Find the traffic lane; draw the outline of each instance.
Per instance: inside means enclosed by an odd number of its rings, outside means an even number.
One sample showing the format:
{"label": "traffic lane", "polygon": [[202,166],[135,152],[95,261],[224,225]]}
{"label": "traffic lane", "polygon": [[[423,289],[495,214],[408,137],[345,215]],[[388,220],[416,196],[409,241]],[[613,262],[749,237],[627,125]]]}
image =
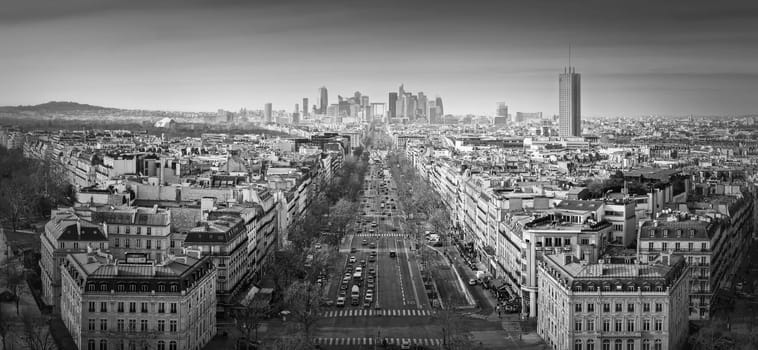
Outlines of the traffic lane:
{"label": "traffic lane", "polygon": [[475,300],[479,309],[479,313],[486,315],[490,315],[494,310],[495,306],[486,295],[480,283],[474,286],[468,286],[468,280],[475,277],[474,272],[464,263],[457,250],[451,249],[447,251],[451,257],[454,266],[465,283],[471,294]]}
{"label": "traffic lane", "polygon": [[404,300],[407,298],[405,294],[405,289],[400,279],[397,258],[393,258],[389,256],[389,252],[396,249],[394,244],[394,240],[384,237],[380,238],[380,249],[378,253],[378,262],[379,270],[377,278],[378,282],[379,296],[380,305],[381,309],[398,309],[406,307]]}
{"label": "traffic lane", "polygon": [[411,308],[416,308],[420,303],[420,299],[418,296],[418,289],[413,283],[412,275],[410,269],[409,251],[405,248],[404,240],[400,239],[395,239],[398,249],[397,253],[402,282],[405,288],[406,293],[406,305]]}
{"label": "traffic lane", "polygon": [[423,280],[421,274],[419,267],[419,263],[418,258],[415,254],[411,254],[409,257],[411,277],[412,282],[415,286],[415,290],[418,296],[419,302],[421,307],[425,309],[430,309],[431,305],[428,297],[425,291]]}

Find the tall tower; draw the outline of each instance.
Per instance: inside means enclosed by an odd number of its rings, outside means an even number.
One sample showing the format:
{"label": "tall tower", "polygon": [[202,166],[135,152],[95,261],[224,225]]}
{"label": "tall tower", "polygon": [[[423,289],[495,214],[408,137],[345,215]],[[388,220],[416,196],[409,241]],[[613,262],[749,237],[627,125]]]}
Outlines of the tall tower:
{"label": "tall tower", "polygon": [[264,109],[264,120],[266,123],[270,123],[273,122],[272,117],[272,103],[266,103]]}
{"label": "tall tower", "polygon": [[303,98],[302,101],[302,115],[303,117],[307,117],[309,113],[309,99],[307,98]]}
{"label": "tall tower", "polygon": [[320,114],[324,114],[327,112],[328,104],[328,95],[327,88],[322,86],[319,90],[320,94],[320,106],[319,110]]}
{"label": "tall tower", "polygon": [[300,122],[299,105],[297,104],[295,104],[294,109],[294,111],[292,115],[292,119],[291,120],[292,124],[297,124]]}
{"label": "tall tower", "polygon": [[576,73],[574,68],[569,65],[559,77],[559,133],[561,137],[580,137],[582,132],[581,125],[581,111],[580,82],[580,74]]}
{"label": "tall tower", "polygon": [[388,108],[389,106],[389,113],[388,117],[391,118],[395,118],[397,117],[396,110],[398,97],[398,93],[394,92],[390,92],[389,95]]}

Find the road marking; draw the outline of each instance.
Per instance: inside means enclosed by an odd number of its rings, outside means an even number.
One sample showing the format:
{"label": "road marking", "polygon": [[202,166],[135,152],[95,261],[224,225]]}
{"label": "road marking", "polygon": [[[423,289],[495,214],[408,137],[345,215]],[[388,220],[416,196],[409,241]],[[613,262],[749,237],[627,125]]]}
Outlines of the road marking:
{"label": "road marking", "polygon": [[[320,345],[343,346],[374,345],[375,341],[375,338],[371,337],[352,337],[348,338],[326,337],[313,337],[313,342]],[[390,338],[384,337],[376,340],[376,344],[381,344],[385,339],[388,345],[401,345],[403,341],[407,341],[413,344],[427,346],[438,346],[442,344],[442,340],[438,338]]]}
{"label": "road marking", "polygon": [[327,311],[322,313],[322,317],[328,318],[343,317],[372,317],[381,315],[385,316],[402,317],[413,317],[430,316],[434,313],[430,310],[412,309],[395,309],[377,310],[355,309],[345,309],[347,310]]}

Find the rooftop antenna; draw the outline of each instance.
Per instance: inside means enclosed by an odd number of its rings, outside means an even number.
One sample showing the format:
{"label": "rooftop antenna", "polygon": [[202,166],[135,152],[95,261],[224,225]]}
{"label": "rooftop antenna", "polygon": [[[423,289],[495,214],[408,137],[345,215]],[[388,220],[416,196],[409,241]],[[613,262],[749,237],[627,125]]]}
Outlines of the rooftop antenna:
{"label": "rooftop antenna", "polygon": [[569,54],[568,58],[569,68],[569,73],[572,73],[571,68],[571,44],[569,44]]}

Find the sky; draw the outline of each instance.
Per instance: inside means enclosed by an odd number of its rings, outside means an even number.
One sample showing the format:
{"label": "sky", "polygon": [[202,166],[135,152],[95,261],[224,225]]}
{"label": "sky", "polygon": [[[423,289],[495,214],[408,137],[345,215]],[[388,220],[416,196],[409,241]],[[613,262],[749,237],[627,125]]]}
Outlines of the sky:
{"label": "sky", "polygon": [[494,115],[497,102],[507,102],[510,111],[558,113],[558,76],[570,62],[582,76],[582,114],[588,116],[677,115],[738,115],[758,113],[758,1],[645,0],[499,1],[464,0],[363,1],[321,0],[128,0],[4,0],[0,10],[0,105],[25,105],[56,101],[71,101],[118,108],[193,111],[260,109],[269,101],[278,110],[290,110],[305,97],[316,104],[319,86],[327,86],[331,104],[338,95],[351,96],[357,91],[370,96],[372,102],[387,102],[387,94],[403,83],[406,90],[443,98],[446,113]]}

